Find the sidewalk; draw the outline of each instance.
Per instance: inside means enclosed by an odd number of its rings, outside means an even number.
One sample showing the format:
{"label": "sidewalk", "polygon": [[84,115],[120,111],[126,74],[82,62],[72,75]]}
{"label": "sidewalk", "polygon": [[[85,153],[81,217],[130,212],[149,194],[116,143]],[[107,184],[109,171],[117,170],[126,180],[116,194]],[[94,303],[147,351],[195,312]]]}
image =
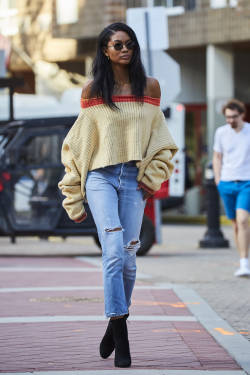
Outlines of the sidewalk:
{"label": "sidewalk", "polygon": [[0,373],[7,374],[71,375],[104,374],[183,375],[241,375],[250,373],[250,343],[219,317],[197,293],[188,285],[157,282],[140,272],[138,276],[128,323],[132,360],[132,367],[127,370],[113,368],[114,355],[105,361],[99,357],[98,346],[105,329],[107,322],[103,316],[103,296],[100,257],[85,256],[78,258],[59,257],[55,258],[43,257],[0,257],[0,296],[1,300],[0,319]]}

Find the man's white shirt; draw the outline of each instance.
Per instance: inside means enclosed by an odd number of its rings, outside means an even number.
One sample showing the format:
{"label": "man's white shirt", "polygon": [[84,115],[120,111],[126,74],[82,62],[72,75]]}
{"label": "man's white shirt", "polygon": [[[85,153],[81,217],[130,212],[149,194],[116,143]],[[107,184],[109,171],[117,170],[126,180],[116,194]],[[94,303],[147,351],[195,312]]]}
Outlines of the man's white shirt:
{"label": "man's white shirt", "polygon": [[222,181],[243,180],[250,180],[250,124],[245,122],[243,128],[238,132],[231,128],[230,124],[227,124],[218,128],[215,133],[214,146],[214,151],[218,152],[222,154],[222,160],[221,179]]}

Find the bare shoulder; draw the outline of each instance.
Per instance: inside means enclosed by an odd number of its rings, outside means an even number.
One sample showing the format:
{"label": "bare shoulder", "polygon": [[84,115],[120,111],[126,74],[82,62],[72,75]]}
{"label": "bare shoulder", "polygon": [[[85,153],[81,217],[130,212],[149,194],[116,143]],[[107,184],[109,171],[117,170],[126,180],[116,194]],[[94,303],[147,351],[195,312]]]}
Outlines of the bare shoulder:
{"label": "bare shoulder", "polygon": [[160,98],[161,96],[161,91],[160,86],[158,80],[152,77],[147,77],[147,81],[146,86],[145,95],[155,98]]}
{"label": "bare shoulder", "polygon": [[91,90],[92,86],[93,80],[90,80],[86,82],[83,87],[82,91],[81,98],[85,99],[89,99],[90,97]]}

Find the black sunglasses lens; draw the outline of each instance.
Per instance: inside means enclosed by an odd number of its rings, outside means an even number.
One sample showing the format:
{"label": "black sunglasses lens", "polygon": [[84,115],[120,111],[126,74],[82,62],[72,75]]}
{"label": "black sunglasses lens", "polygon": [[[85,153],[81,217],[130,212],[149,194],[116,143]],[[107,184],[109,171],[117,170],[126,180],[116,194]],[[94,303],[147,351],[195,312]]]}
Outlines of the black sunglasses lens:
{"label": "black sunglasses lens", "polygon": [[118,51],[122,50],[123,46],[123,44],[118,42],[119,43],[115,43],[113,47],[114,47],[114,49]]}
{"label": "black sunglasses lens", "polygon": [[[131,40],[127,42],[126,41],[125,45],[127,49],[133,49],[135,46],[135,42]],[[119,51],[123,49],[123,43],[119,42],[118,42],[113,45],[113,46],[115,50]]]}
{"label": "black sunglasses lens", "polygon": [[131,40],[132,41],[128,41],[126,44],[127,49],[133,49],[135,46],[135,42]]}

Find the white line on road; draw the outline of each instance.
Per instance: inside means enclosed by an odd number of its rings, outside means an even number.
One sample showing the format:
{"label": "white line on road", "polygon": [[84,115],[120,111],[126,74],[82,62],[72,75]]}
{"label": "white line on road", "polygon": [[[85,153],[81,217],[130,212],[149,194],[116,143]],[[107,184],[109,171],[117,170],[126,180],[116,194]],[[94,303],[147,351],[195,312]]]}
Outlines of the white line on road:
{"label": "white line on road", "polygon": [[88,256],[78,256],[74,257],[74,258],[83,262],[86,262],[98,267],[101,267],[102,265],[102,259],[101,257],[95,258]]}
{"label": "white line on road", "polygon": [[[84,262],[87,262],[95,266],[100,267],[102,266],[102,258],[96,258],[85,256],[79,256],[74,258]],[[153,277],[150,275],[139,272],[137,272],[137,279],[150,279]]]}
{"label": "white line on road", "polygon": [[243,371],[229,370],[216,371],[206,370],[174,370],[162,369],[158,370],[144,369],[133,369],[126,370],[128,369],[117,370],[119,369],[113,370],[87,370],[65,371],[43,371],[39,372],[39,371],[30,372],[14,373],[15,372],[7,373],[1,373],[1,375],[128,375],[187,375],[243,375],[247,374]]}
{"label": "white line on road", "polygon": [[[4,317],[0,318],[0,324],[15,323],[34,323],[61,322],[84,321],[103,321],[107,319],[105,316],[97,316],[91,315],[93,316],[41,316],[19,317]],[[197,321],[196,317],[190,316],[160,316],[152,315],[154,316],[148,315],[147,316],[141,315],[134,315],[128,320],[133,321],[169,321],[180,322],[178,321],[184,322]]]}
{"label": "white line on road", "polygon": [[0,267],[0,272],[101,272],[102,270],[101,268],[81,267]]}
{"label": "white line on road", "polygon": [[[0,273],[3,272],[73,272],[71,273],[78,272],[102,272],[102,268],[81,267],[0,267]],[[137,278],[140,279],[150,279],[153,277],[152,276],[141,273],[137,273]]]}
{"label": "white line on road", "polygon": [[[30,292],[51,291],[71,291],[84,290],[82,291],[89,290],[103,290],[103,286],[74,286],[66,287],[68,286],[63,286],[61,287],[30,287],[10,288],[0,288],[0,293],[25,292]],[[172,289],[172,285],[164,284],[164,286],[152,286],[148,285],[144,286],[140,285],[135,287],[136,290],[146,290],[150,289],[155,290],[167,290]]]}

